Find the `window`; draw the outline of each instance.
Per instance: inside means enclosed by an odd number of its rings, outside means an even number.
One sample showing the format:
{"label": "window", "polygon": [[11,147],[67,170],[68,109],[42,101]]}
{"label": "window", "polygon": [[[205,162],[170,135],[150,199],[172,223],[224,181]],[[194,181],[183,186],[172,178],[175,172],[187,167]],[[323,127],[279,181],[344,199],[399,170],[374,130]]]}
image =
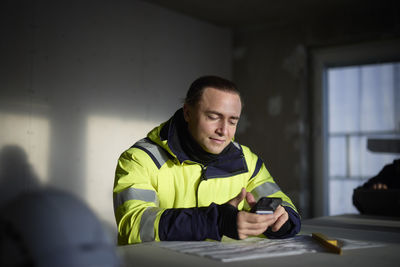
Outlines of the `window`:
{"label": "window", "polygon": [[353,189],[362,184],[375,175],[387,164],[391,162],[400,155],[382,153],[375,153],[367,150],[367,139],[372,137],[376,138],[394,136],[399,133],[400,118],[395,114],[399,114],[400,106],[399,95],[400,63],[384,63],[342,67],[333,67],[326,70],[327,109],[328,121],[327,125],[329,194],[329,215],[357,212],[352,203],[352,197]]}
{"label": "window", "polygon": [[357,212],[353,207],[351,198],[354,188],[379,172],[385,164],[391,163],[393,158],[400,155],[371,152],[367,150],[367,139],[391,135],[400,136],[400,112],[399,108],[400,98],[400,66],[400,39],[394,39],[331,47],[310,48],[310,53],[312,68],[312,133],[311,137],[312,153],[312,186],[310,190],[310,197],[312,201],[312,216],[316,217],[342,213]]}

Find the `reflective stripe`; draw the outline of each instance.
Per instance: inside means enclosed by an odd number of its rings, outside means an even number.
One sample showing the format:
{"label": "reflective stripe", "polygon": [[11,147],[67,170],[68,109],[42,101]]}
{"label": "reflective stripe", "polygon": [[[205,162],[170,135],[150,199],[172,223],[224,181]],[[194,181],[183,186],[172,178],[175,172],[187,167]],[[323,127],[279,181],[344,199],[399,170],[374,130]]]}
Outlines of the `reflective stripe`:
{"label": "reflective stripe", "polygon": [[135,147],[141,149],[147,153],[153,160],[156,165],[160,169],[162,165],[166,163],[169,159],[169,156],[167,152],[162,148],[148,139],[144,138],[135,143],[132,147]]}
{"label": "reflective stripe", "polygon": [[114,195],[114,212],[121,205],[126,201],[131,200],[141,200],[147,202],[152,202],[156,204],[158,207],[159,201],[155,191],[151,190],[132,188],[128,188]]}
{"label": "reflective stripe", "polygon": [[140,223],[140,238],[142,242],[147,242],[156,240],[155,239],[154,229],[154,225],[157,215],[157,213],[162,209],[154,207],[148,207],[143,213]]}
{"label": "reflective stripe", "polygon": [[285,201],[283,201],[282,204],[282,206],[287,206],[291,208],[295,211],[297,211],[295,207],[293,207],[295,206],[290,203]]}
{"label": "reflective stripe", "polygon": [[253,189],[251,193],[252,193],[256,200],[257,202],[261,197],[265,196],[268,196],[281,190],[277,184],[275,183],[267,182],[265,183],[260,185]]}
{"label": "reflective stripe", "polygon": [[241,151],[242,150],[240,144],[236,142],[233,141],[232,143],[236,146],[235,147]]}

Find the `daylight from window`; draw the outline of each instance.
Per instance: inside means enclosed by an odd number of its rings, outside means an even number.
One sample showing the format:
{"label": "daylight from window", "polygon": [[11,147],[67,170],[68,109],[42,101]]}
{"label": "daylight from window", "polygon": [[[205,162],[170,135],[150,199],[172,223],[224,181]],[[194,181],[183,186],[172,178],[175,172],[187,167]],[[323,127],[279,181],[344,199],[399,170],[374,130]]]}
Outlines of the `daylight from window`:
{"label": "daylight from window", "polygon": [[328,156],[329,196],[329,215],[333,215],[358,212],[352,203],[353,190],[377,174],[387,164],[392,163],[394,159],[400,158],[399,154],[372,152],[367,149],[367,142],[368,138],[400,137],[400,63],[386,63],[384,64],[377,64],[343,67],[327,68],[327,74],[328,132]]}

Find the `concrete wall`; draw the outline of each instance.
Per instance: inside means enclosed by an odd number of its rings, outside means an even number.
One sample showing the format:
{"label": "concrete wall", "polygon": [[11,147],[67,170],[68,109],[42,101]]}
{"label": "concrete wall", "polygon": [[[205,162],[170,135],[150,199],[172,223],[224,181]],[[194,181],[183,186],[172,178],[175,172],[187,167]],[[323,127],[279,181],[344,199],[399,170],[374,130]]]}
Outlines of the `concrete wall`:
{"label": "concrete wall", "polygon": [[0,205],[19,192],[38,186],[53,186],[73,193],[86,201],[90,206],[111,228],[115,228],[112,206],[112,190],[115,167],[119,154],[172,114],[179,107],[189,85],[196,77],[207,74],[215,74],[231,78],[232,54],[231,31],[220,28],[141,1],[57,1],[33,0],[29,1],[5,1],[1,2],[0,93]]}
{"label": "concrete wall", "polygon": [[313,119],[312,108],[314,92],[310,80],[313,70],[309,62],[315,49],[399,38],[400,34],[400,9],[396,1],[369,1],[365,6],[361,4],[353,10],[331,10],[327,13],[311,12],[303,18],[289,21],[278,21],[265,25],[257,25],[250,27],[242,27],[234,31],[234,79],[242,90],[246,106],[243,113],[245,119],[237,136],[237,140],[252,147],[264,160],[267,167],[282,189],[291,196],[304,218],[312,216],[315,200],[312,194],[312,190],[317,180],[323,177],[313,177],[313,165],[316,157],[311,153],[314,142],[320,133],[313,125]]}

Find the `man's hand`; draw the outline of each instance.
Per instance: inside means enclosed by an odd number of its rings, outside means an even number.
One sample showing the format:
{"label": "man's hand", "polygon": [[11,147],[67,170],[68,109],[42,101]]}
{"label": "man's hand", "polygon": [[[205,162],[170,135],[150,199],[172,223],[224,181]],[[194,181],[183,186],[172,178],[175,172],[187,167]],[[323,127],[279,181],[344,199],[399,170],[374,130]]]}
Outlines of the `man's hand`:
{"label": "man's hand", "polygon": [[[252,213],[244,211],[239,211],[237,218],[237,228],[239,239],[244,239],[250,236],[256,236],[264,233],[269,226],[275,232],[279,230],[282,226],[288,219],[288,215],[285,209],[280,205],[273,214],[264,215]],[[251,207],[255,205],[256,203],[254,196],[250,192],[246,192],[245,188],[242,188],[241,192],[234,198],[229,201],[228,203],[236,208],[242,200],[246,198],[246,200]]]}
{"label": "man's hand", "polygon": [[273,215],[274,215],[276,219],[275,223],[271,226],[271,228],[273,232],[277,232],[289,218],[289,216],[286,210],[280,205],[279,205],[277,209],[274,211]]}
{"label": "man's hand", "polygon": [[375,183],[377,184],[373,184],[372,187],[374,190],[387,190],[388,188],[386,184],[380,183]]}

